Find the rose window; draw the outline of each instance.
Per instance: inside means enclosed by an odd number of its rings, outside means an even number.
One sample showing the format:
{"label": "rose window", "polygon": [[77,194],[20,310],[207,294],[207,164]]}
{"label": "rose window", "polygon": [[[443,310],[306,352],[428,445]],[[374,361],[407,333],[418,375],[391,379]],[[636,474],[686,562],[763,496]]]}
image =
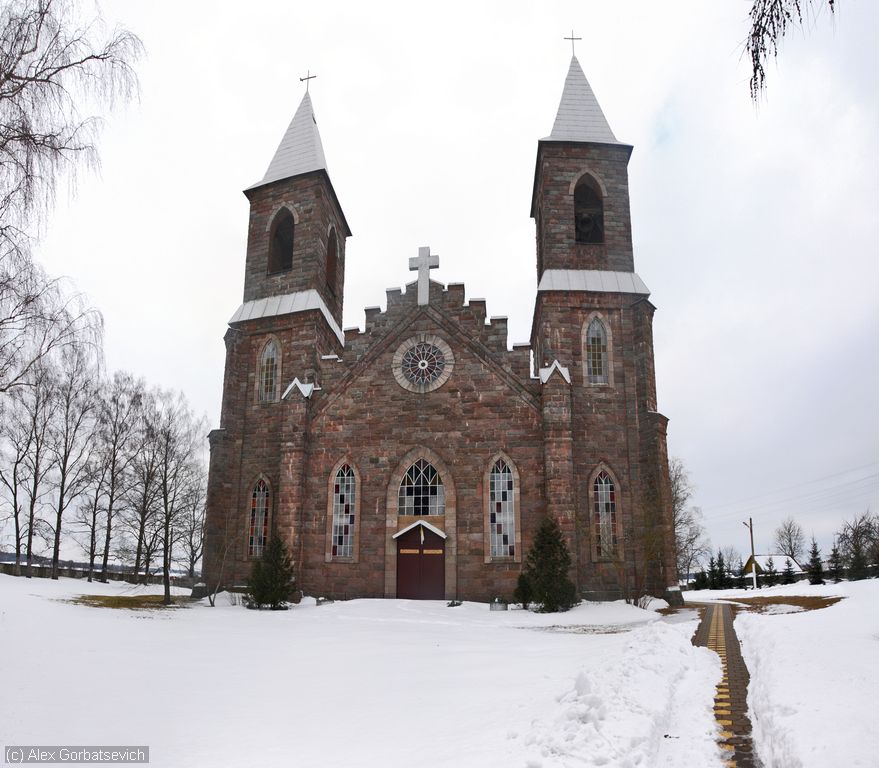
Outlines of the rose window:
{"label": "rose window", "polygon": [[397,350],[392,365],[392,371],[400,386],[412,392],[423,393],[432,391],[440,387],[448,380],[454,365],[454,358],[451,350],[446,342],[437,336],[426,334],[421,334],[402,343]]}

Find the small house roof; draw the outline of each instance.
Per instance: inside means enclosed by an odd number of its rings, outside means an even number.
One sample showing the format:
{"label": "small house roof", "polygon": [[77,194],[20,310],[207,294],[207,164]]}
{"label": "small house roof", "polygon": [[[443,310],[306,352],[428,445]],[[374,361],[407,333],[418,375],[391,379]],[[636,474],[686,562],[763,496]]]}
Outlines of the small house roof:
{"label": "small house roof", "polygon": [[804,573],[803,569],[795,559],[783,554],[777,553],[773,554],[768,554],[756,555],[749,557],[744,567],[745,572],[751,572],[750,564],[754,559],[757,564],[757,573],[768,571],[768,560],[772,558],[774,569],[780,573],[786,566],[786,561],[790,559],[792,569],[795,574]]}

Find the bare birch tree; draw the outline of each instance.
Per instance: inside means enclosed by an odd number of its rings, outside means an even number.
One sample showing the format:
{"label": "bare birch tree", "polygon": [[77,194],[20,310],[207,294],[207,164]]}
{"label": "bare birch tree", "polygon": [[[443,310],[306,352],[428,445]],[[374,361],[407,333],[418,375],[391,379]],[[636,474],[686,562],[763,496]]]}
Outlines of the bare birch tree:
{"label": "bare birch tree", "polygon": [[69,296],[58,281],[48,279],[41,268],[32,261],[31,250],[36,231],[54,202],[57,180],[62,172],[71,180],[79,162],[93,166],[97,164],[96,142],[101,120],[87,114],[94,110],[100,112],[137,93],[137,80],[131,65],[143,52],[139,38],[120,28],[102,40],[100,19],[81,24],[75,3],[68,0],[11,0],[0,6],[0,393],[24,384],[41,362],[61,348],[77,343],[83,320],[94,314],[75,296]]}
{"label": "bare birch tree", "polygon": [[171,392],[159,392],[156,402],[159,452],[160,511],[163,566],[164,604],[171,604],[170,577],[174,548],[180,533],[181,518],[192,495],[196,490],[200,474],[197,468],[199,431],[206,432],[203,426],[198,424],[183,395]]}
{"label": "bare birch tree", "polygon": [[790,29],[803,26],[804,12],[816,14],[825,6],[832,14],[835,10],[837,0],[754,0],[749,15],[751,24],[746,45],[746,52],[751,62],[752,76],[750,80],[751,97],[756,100],[764,90],[766,81],[765,64],[770,57],[777,57],[781,41]]}
{"label": "bare birch tree", "polygon": [[26,478],[24,490],[27,513],[26,534],[26,575],[30,579],[34,555],[34,536],[46,536],[47,530],[42,514],[51,488],[49,480],[53,467],[50,445],[50,431],[57,404],[54,389],[54,372],[44,360],[32,369],[29,383],[14,393],[20,400],[30,434],[29,448],[22,463]]}
{"label": "bare birch tree", "polygon": [[68,508],[86,488],[89,477],[88,456],[93,447],[95,430],[95,413],[98,402],[98,366],[95,354],[95,347],[85,342],[65,349],[60,357],[55,393],[57,401],[54,420],[51,426],[49,448],[56,470],[56,487],[54,533],[51,578],[57,579],[62,533],[63,517]]}
{"label": "bare birch tree", "polygon": [[135,379],[128,373],[117,371],[105,388],[99,407],[97,438],[99,442],[101,454],[107,462],[104,540],[100,580],[106,582],[116,509],[125,490],[125,477],[134,452],[133,440],[139,422],[144,394],[143,382]]}
{"label": "bare birch tree", "polygon": [[30,452],[33,435],[27,415],[20,397],[11,396],[6,398],[0,411],[0,483],[3,491],[0,524],[12,519],[15,554],[15,573],[19,576],[26,531],[25,505],[27,476],[26,459]]}
{"label": "bare birch tree", "polygon": [[774,542],[777,553],[782,554],[798,562],[801,558],[805,550],[805,536],[801,526],[791,517],[787,517],[779,526],[775,531]]}
{"label": "bare birch tree", "polygon": [[682,460],[672,456],[669,460],[669,469],[672,503],[673,524],[675,544],[677,575],[679,580],[687,578],[692,569],[701,559],[710,554],[710,544],[705,534],[705,529],[701,522],[702,514],[698,507],[688,506],[694,491],[689,475]]}

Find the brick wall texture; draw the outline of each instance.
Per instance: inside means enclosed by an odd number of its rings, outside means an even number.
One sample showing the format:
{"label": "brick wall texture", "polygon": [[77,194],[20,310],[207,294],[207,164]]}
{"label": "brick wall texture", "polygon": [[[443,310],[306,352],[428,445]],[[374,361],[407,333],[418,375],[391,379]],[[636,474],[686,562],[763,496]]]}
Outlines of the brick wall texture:
{"label": "brick wall texture", "polygon": [[[445,533],[445,587],[447,599],[510,598],[539,523],[546,514],[558,519],[573,555],[572,575],[583,598],[605,599],[662,593],[675,582],[666,445],[666,419],[657,412],[652,335],[653,305],[642,295],[577,291],[540,291],[536,298],[531,343],[508,350],[506,319],[487,321],[484,301],[465,302],[464,285],[431,283],[429,305],[417,306],[415,286],[387,292],[387,311],[368,310],[364,331],[347,331],[342,345],[318,310],[254,319],[230,325],[225,337],[227,354],[220,428],[212,432],[204,574],[210,584],[243,585],[249,576],[248,533],[253,485],[262,477],[270,487],[270,522],[293,553],[299,585],[309,594],[338,598],[396,596],[396,532],[417,519],[397,514],[397,495],[405,469],[421,457],[438,469],[446,492],[445,515],[423,518]],[[538,279],[544,269],[633,270],[626,164],[631,148],[615,145],[540,142],[534,191]],[[245,274],[245,301],[315,288],[340,324],[344,283],[344,243],[349,231],[328,175],[318,171],[250,190],[251,212]],[[453,352],[454,370],[443,386],[425,393],[408,391],[395,380],[392,360],[400,345],[422,334],[440,337]],[[491,558],[489,548],[488,469],[499,457],[515,468],[517,544],[513,557]],[[353,555],[343,558],[331,556],[332,477],[343,462],[355,469],[357,501]],[[588,172],[604,192],[605,243],[576,244],[574,230],[573,185]],[[596,547],[593,480],[603,470],[615,483],[617,550],[611,558]],[[271,276],[266,272],[270,223],[283,204],[296,213],[293,270]],[[269,338],[281,346],[279,393],[295,378],[317,385],[309,398],[295,387],[286,399],[259,402],[258,359]],[[589,385],[586,375],[584,328],[598,315],[608,330],[609,384]],[[337,231],[339,250],[336,286],[326,285],[326,247],[330,229]],[[570,383],[556,370],[544,384],[531,370],[557,362],[569,370]]]}

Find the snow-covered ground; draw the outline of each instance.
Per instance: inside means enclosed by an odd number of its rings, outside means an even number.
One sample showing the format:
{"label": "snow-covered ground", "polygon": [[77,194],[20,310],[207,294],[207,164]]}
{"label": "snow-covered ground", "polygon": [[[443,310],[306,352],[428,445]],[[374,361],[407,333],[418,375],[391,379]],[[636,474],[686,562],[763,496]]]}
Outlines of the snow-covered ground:
{"label": "snow-covered ground", "polygon": [[[522,611],[490,612],[487,605],[470,603],[450,609],[442,602],[361,600],[317,606],[310,600],[288,612],[249,612],[221,596],[215,609],[203,604],[170,611],[131,611],[70,604],[64,599],[84,593],[128,594],[133,587],[0,576],[0,744],[150,745],[153,766],[289,766],[323,768],[362,766],[520,766],[529,768],[571,766],[710,768],[721,765],[712,710],[714,687],[721,674],[716,655],[691,645],[696,613],[667,619],[621,603],[583,605],[566,614],[540,615]],[[781,622],[799,617],[770,617]]]}
{"label": "snow-covered ground", "polygon": [[724,599],[733,600],[739,597],[808,596],[840,596],[846,599],[827,608],[809,611],[774,608],[766,614],[740,613],[734,623],[750,674],[749,704],[756,750],[766,768],[835,768],[839,766],[863,768],[879,766],[879,729],[877,725],[876,700],[879,689],[879,580],[873,580],[815,587],[805,583],[748,591],[736,590],[688,592],[688,600]]}

